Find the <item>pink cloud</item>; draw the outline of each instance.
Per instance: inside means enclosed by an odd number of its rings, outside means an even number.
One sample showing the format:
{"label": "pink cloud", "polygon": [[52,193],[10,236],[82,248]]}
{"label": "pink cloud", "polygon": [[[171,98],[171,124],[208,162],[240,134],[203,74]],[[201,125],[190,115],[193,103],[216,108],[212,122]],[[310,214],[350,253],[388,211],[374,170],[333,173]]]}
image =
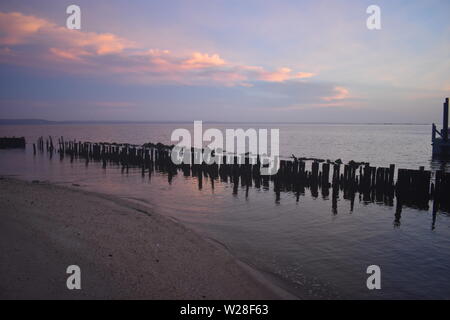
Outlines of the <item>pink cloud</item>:
{"label": "pink cloud", "polygon": [[334,89],[335,95],[328,97],[323,97],[323,100],[333,102],[331,101],[341,100],[349,98],[349,90],[343,87],[337,86]]}
{"label": "pink cloud", "polygon": [[214,66],[221,66],[225,65],[225,61],[217,54],[210,55],[206,54],[203,54],[199,52],[193,52],[192,57],[184,61],[183,62],[183,66],[189,69],[189,68],[196,69],[206,68]]}
{"label": "pink cloud", "polygon": [[50,48],[49,51],[55,56],[62,59],[65,59],[77,61],[81,61],[81,55],[82,55],[80,51],[76,52],[73,52],[61,49],[55,48]]}
{"label": "pink cloud", "polygon": [[298,79],[301,79],[310,78],[316,75],[315,73],[302,72],[298,72],[295,77]]}
{"label": "pink cloud", "polygon": [[[71,30],[37,17],[24,15],[18,12],[8,13],[0,13],[0,62],[54,70],[71,73],[104,76],[126,82],[133,81],[145,84],[152,83],[177,83],[191,85],[201,84],[235,86],[235,85],[250,86],[252,81],[278,82],[314,77],[314,73],[302,72],[296,72],[286,67],[271,71],[259,66],[243,65],[228,62],[217,53],[210,54],[197,51],[188,56],[178,55],[166,50],[144,48],[133,42],[110,33],[99,33]],[[20,47],[27,44],[27,48]]]}
{"label": "pink cloud", "polygon": [[284,67],[274,72],[267,72],[265,71],[261,72],[261,74],[260,79],[265,81],[274,82],[283,82],[289,79],[290,79],[292,70],[288,68]]}
{"label": "pink cloud", "polygon": [[20,44],[26,42],[27,38],[31,35],[36,33],[44,27],[48,27],[50,23],[43,19],[38,18],[33,16],[26,16],[21,14],[17,12],[7,13],[0,12],[0,28],[1,32],[0,37],[0,44],[5,45],[15,45]]}
{"label": "pink cloud", "polygon": [[61,48],[83,48],[86,53],[101,55],[120,52],[127,48],[135,46],[132,42],[109,33],[103,33],[83,32],[76,30],[70,30],[64,27],[56,25],[46,20],[37,17],[24,15],[18,12],[6,13],[0,12],[0,45],[38,44],[44,46],[53,44]]}

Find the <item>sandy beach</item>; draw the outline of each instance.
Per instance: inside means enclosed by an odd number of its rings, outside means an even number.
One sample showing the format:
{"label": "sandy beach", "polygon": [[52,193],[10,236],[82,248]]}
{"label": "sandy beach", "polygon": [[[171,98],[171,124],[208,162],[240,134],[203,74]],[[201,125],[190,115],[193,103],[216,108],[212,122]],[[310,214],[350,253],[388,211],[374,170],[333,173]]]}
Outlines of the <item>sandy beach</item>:
{"label": "sandy beach", "polygon": [[[267,281],[257,272],[245,267],[223,248],[214,244],[180,224],[136,204],[106,196],[40,182],[28,182],[7,178],[0,178],[0,299],[280,299],[293,297]],[[81,290],[68,290],[66,286],[66,268],[70,265],[78,265],[81,269]]]}

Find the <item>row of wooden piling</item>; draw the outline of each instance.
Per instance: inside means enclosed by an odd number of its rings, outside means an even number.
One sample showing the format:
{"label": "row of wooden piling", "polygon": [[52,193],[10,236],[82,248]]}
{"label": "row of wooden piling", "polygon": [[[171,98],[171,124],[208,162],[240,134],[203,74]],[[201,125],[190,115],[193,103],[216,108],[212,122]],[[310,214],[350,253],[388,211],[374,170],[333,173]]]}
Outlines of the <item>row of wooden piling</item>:
{"label": "row of wooden piling", "polygon": [[98,143],[74,141],[67,141],[62,137],[58,138],[57,150],[54,146],[52,138],[45,139],[41,137],[33,147],[35,155],[37,150],[41,152],[47,151],[50,155],[59,154],[61,160],[67,157],[72,161],[83,158],[87,165],[90,161],[101,162],[104,169],[108,164],[119,165],[123,171],[128,171],[130,167],[140,167],[143,175],[148,172],[149,176],[156,170],[168,173],[169,182],[180,170],[186,176],[194,176],[198,177],[200,189],[204,177],[208,177],[213,180],[219,178],[223,181],[235,182],[240,180],[243,186],[268,187],[269,181],[273,182],[274,190],[277,194],[281,191],[290,191],[301,192],[305,188],[310,188],[313,194],[318,194],[320,189],[323,195],[327,196],[332,188],[332,195],[341,190],[352,200],[357,192],[365,199],[381,199],[387,203],[391,203],[394,196],[403,203],[422,208],[428,208],[428,202],[433,199],[443,208],[450,208],[450,174],[442,171],[436,171],[434,180],[431,172],[426,170],[422,167],[417,170],[405,169],[397,169],[397,180],[394,163],[387,167],[374,167],[367,163],[358,163],[351,161],[345,164],[328,161],[319,162],[313,160],[308,170],[306,161],[297,159],[289,160],[280,160],[280,167],[277,173],[271,176],[264,176],[260,174],[261,163],[252,164],[247,156],[243,164],[237,164],[237,156],[232,163],[228,163],[225,156],[220,164],[187,164],[175,165],[171,159],[172,146],[151,143],[140,145],[109,143]]}

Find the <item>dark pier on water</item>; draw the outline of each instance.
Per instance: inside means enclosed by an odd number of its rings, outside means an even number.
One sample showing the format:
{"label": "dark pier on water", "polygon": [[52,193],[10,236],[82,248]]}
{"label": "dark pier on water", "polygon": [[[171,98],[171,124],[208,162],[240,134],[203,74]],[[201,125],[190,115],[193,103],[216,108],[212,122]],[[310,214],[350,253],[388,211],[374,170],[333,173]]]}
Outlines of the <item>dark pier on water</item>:
{"label": "dark pier on water", "polygon": [[156,171],[167,173],[169,184],[175,175],[181,173],[185,176],[197,177],[199,189],[203,184],[203,179],[210,179],[213,186],[215,180],[233,183],[236,194],[239,187],[251,187],[269,189],[269,182],[272,182],[277,201],[279,201],[281,191],[295,192],[298,201],[300,195],[305,193],[305,189],[310,189],[312,196],[328,198],[331,194],[333,201],[333,209],[337,208],[337,198],[340,190],[344,195],[344,199],[350,200],[353,206],[356,195],[364,202],[381,202],[390,206],[394,205],[393,199],[397,198],[397,212],[401,212],[402,205],[428,210],[430,200],[433,200],[433,212],[440,210],[450,212],[450,174],[439,170],[433,174],[422,167],[416,170],[406,169],[396,169],[394,163],[388,167],[374,167],[367,163],[359,163],[352,161],[343,165],[341,161],[307,160],[303,158],[295,158],[291,160],[280,160],[280,168],[276,175],[268,176],[260,175],[261,163],[252,164],[248,157],[243,164],[237,164],[237,157],[234,157],[234,163],[227,163],[225,155],[221,164],[174,164],[171,159],[172,146],[150,143],[142,145],[65,141],[63,137],[59,138],[56,145],[51,137],[45,140],[41,137],[33,147],[34,152],[48,153],[50,157],[57,156],[62,160],[66,158],[72,162],[76,159],[84,161],[87,165],[91,162],[101,163],[104,170],[109,164],[120,168],[122,172],[128,172],[130,168],[139,168],[143,176],[150,175]]}
{"label": "dark pier on water", "polygon": [[26,141],[24,137],[3,137],[1,138],[0,139],[0,149],[6,149],[21,148],[25,148],[26,146]]}
{"label": "dark pier on water", "polygon": [[439,132],[433,122],[432,129],[432,139],[433,153],[433,157],[440,158],[450,158],[450,148],[449,129],[448,124],[449,126],[449,98],[446,98],[443,107],[443,121],[442,128]]}

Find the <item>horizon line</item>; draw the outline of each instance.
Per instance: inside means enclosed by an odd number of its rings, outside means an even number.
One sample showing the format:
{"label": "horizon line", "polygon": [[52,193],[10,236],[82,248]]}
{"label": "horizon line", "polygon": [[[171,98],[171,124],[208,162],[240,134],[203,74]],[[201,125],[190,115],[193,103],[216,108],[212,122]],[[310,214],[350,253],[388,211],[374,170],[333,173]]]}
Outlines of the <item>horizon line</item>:
{"label": "horizon line", "polygon": [[149,124],[192,123],[195,121],[202,121],[203,123],[224,124],[314,124],[359,125],[431,125],[432,123],[417,122],[419,123],[411,122],[332,122],[326,121],[322,122],[318,121],[304,121],[306,122],[298,121],[229,121],[207,120],[52,120],[28,118],[22,118],[6,119],[0,118],[0,125],[47,125],[70,124]]}

